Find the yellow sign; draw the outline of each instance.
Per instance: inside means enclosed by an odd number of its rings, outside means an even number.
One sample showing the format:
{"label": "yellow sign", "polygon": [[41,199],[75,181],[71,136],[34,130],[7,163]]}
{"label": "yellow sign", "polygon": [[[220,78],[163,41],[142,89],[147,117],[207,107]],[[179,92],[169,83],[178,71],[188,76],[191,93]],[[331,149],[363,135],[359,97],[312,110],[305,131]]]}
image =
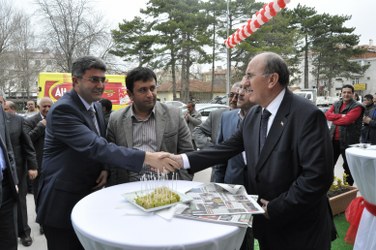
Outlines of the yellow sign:
{"label": "yellow sign", "polygon": [[[72,81],[70,73],[57,73],[43,72],[39,74],[38,84],[39,90],[38,99],[45,97],[49,97],[55,102],[59,99],[68,91],[72,90]],[[128,96],[127,91],[125,85],[125,75],[106,75],[107,80],[105,89],[102,97],[108,99],[112,102],[113,106],[113,111],[124,107],[129,104],[130,100]]]}
{"label": "yellow sign", "polygon": [[364,83],[358,83],[353,85],[355,91],[364,90],[368,89],[366,88],[366,84]]}

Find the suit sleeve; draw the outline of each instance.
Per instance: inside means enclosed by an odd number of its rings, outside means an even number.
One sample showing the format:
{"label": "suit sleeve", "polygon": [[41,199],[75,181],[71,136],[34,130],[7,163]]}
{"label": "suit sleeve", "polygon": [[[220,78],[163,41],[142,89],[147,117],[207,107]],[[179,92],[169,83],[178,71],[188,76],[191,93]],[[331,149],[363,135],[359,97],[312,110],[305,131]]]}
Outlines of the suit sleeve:
{"label": "suit sleeve", "polygon": [[206,147],[201,150],[187,153],[187,156],[191,167],[189,171],[190,173],[194,173],[202,170],[214,165],[219,164],[224,164],[232,157],[244,151],[244,146],[243,142],[242,129],[240,129],[227,140],[220,144]]}
{"label": "suit sleeve", "polygon": [[52,133],[61,143],[66,145],[72,149],[85,155],[89,158],[97,161],[103,164],[107,164],[137,172],[141,171],[145,156],[145,152],[140,150],[132,149],[110,143],[104,138],[99,136],[89,128],[84,114],[77,109],[67,104],[62,104],[55,107],[52,113],[49,112],[47,126],[48,132]]}
{"label": "suit sleeve", "polygon": [[180,115],[180,110],[177,117],[175,118],[179,120],[178,137],[178,139],[177,144],[178,144],[177,148],[177,152],[180,154],[181,153],[189,152],[194,150],[192,142],[192,137],[189,129],[187,124],[184,119],[182,115]]}
{"label": "suit sleeve", "polygon": [[202,148],[206,146],[213,145],[213,142],[211,141],[212,131],[212,119],[213,117],[211,113],[210,112],[208,119],[195,128],[194,129],[192,133],[192,137],[194,140],[198,148]]}
{"label": "suit sleeve", "polygon": [[36,123],[36,125],[35,125],[33,120],[29,119],[26,119],[25,122],[24,128],[26,132],[29,136],[31,140],[33,143],[37,141],[40,138],[44,136],[45,132],[45,126],[40,122]]}
{"label": "suit sleeve", "polygon": [[38,168],[35,149],[31,140],[25,128],[26,124],[25,123],[25,119],[22,119],[22,129],[21,133],[22,139],[22,144],[23,152],[27,162],[27,169],[30,170],[34,170],[38,169]]}

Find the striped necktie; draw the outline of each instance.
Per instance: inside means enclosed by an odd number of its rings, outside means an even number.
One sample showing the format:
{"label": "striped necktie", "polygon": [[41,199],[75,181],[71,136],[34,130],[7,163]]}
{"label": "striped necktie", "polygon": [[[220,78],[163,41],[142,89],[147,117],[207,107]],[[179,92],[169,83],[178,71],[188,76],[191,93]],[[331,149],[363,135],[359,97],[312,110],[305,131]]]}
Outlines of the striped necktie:
{"label": "striped necktie", "polygon": [[96,130],[95,132],[98,134],[100,134],[99,132],[99,130],[100,132],[99,127],[96,116],[96,112],[93,106],[91,106],[88,111],[89,112],[95,126]]}

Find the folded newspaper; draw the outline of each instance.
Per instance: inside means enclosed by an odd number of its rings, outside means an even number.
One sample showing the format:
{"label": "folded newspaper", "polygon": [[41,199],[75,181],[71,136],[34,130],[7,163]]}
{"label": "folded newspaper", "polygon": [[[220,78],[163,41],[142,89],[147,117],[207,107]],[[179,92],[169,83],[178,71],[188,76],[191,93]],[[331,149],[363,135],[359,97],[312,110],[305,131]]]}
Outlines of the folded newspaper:
{"label": "folded newspaper", "polygon": [[257,196],[248,195],[243,185],[235,185],[216,183],[210,183],[199,187],[193,188],[186,193],[189,196],[193,198],[189,206],[185,205],[180,205],[176,211],[175,216],[181,218],[192,219],[210,222],[247,227],[252,225],[252,214],[260,214],[265,212],[257,202]]}

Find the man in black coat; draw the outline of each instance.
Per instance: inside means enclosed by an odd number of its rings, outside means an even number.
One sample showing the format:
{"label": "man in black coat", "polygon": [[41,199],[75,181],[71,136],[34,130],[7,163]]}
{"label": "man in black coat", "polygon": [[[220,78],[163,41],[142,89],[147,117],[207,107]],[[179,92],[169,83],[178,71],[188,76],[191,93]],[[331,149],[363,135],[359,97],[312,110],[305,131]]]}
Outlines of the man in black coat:
{"label": "man in black coat", "polygon": [[335,238],[336,234],[327,196],[327,192],[333,180],[333,152],[325,115],[315,106],[307,100],[294,94],[288,90],[289,72],[286,63],[278,54],[266,52],[255,56],[248,65],[246,72],[246,76],[251,85],[251,92],[250,101],[257,104],[249,111],[240,128],[232,137],[220,144],[181,156],[170,156],[186,168],[190,168],[191,173],[197,172],[208,166],[222,162],[245,150],[247,161],[246,177],[247,181],[247,193],[259,195],[259,202],[265,210],[265,215],[255,215],[253,223],[254,236],[258,239],[261,249],[302,249],[321,250],[330,249],[331,241]]}
{"label": "man in black coat", "polygon": [[13,151],[6,121],[5,113],[3,110],[3,104],[5,101],[1,92],[0,94],[0,184],[1,182],[0,189],[0,249],[12,250],[16,250],[18,245],[16,227],[17,229],[17,217],[18,181],[16,168]]}
{"label": "man in black coat", "polygon": [[19,200],[17,209],[18,219],[17,217],[18,229],[18,235],[21,239],[21,243],[25,246],[30,246],[32,243],[32,238],[30,237],[31,229],[28,223],[27,204],[26,200],[27,190],[27,178],[34,179],[38,174],[35,150],[29,136],[24,129],[24,118],[16,114],[16,105],[10,101],[6,101],[4,108],[6,112],[7,123],[15,159],[19,184],[18,183],[19,191]]}
{"label": "man in black coat", "polygon": [[[41,172],[43,152],[45,133],[46,123],[47,125],[46,117],[49,110],[53,104],[53,101],[48,97],[44,97],[39,100],[38,104],[39,112],[26,119],[25,124],[25,130],[29,136],[32,142],[35,149],[38,167],[39,169],[39,173]],[[36,195],[38,191],[39,180],[39,176],[38,176],[32,180],[32,185],[34,197],[35,204],[36,206]],[[43,227],[40,226],[40,233],[43,234]]]}

